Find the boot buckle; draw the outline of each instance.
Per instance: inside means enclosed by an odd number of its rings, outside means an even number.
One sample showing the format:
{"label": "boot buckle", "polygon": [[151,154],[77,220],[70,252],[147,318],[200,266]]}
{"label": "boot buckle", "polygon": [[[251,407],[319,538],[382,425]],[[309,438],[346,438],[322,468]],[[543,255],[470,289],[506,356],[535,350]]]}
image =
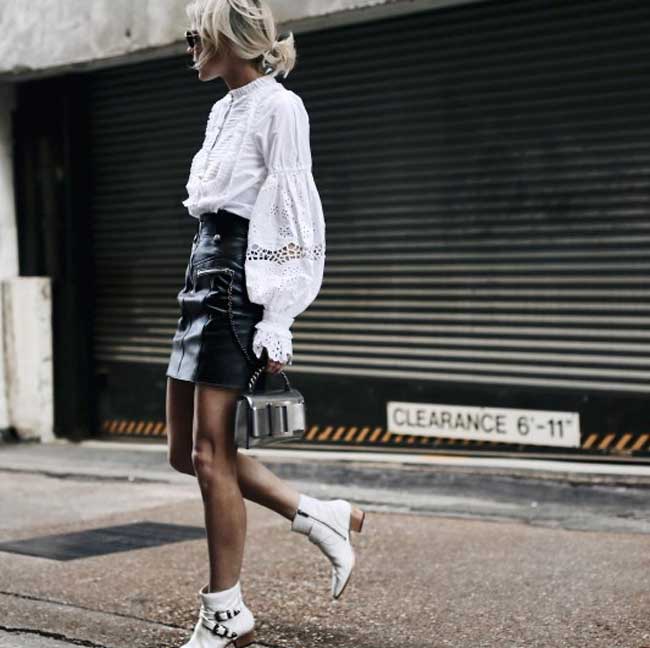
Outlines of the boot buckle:
{"label": "boot buckle", "polygon": [[217,623],[211,630],[212,633],[217,636],[232,639],[236,638],[239,635],[235,632],[230,630],[225,626],[219,623]]}
{"label": "boot buckle", "polygon": [[233,608],[234,609],[218,610],[214,610],[214,619],[217,621],[224,621],[233,618],[241,612],[241,609],[237,609]]}

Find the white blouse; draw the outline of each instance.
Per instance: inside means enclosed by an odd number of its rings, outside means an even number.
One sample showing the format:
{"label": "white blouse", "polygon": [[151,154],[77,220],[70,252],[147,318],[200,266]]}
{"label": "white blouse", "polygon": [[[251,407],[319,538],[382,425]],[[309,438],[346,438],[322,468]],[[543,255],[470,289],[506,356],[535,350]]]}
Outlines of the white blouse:
{"label": "white blouse", "polygon": [[293,357],[291,327],[295,318],[309,306],[318,294],[322,283],[325,257],[325,224],[321,201],[312,173],[309,117],[301,98],[276,80],[274,75],[267,74],[230,91],[213,105],[208,120],[203,145],[193,158],[187,188],[188,198],[182,203],[195,218],[204,212],[215,212],[223,208],[250,220],[245,261],[246,287],[250,301],[264,305],[264,317],[257,323],[253,343],[253,351],[259,359],[265,346],[271,359],[290,365]]}

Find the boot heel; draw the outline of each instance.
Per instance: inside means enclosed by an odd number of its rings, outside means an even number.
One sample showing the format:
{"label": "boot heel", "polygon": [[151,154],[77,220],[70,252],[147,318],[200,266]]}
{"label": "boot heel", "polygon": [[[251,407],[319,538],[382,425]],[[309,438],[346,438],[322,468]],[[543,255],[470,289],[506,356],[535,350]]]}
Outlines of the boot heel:
{"label": "boot heel", "polygon": [[350,523],[350,529],[357,532],[361,532],[363,524],[365,517],[365,512],[358,508],[353,506],[351,510]]}
{"label": "boot heel", "polygon": [[250,645],[250,644],[254,643],[255,639],[255,630],[252,630],[247,633],[239,637],[235,640],[234,644],[236,648],[243,648]]}

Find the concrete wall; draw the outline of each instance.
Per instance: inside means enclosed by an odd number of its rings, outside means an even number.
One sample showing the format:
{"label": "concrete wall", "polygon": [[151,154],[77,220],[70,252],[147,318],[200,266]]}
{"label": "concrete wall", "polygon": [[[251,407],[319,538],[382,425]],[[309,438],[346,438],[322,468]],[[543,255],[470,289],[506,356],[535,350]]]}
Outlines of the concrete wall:
{"label": "concrete wall", "polygon": [[[3,280],[18,276],[18,259],[14,187],[12,144],[12,115],[15,105],[15,89],[13,84],[0,84],[0,307],[4,290]],[[5,327],[2,315],[2,307],[0,309],[0,438],[4,437],[9,431],[11,427],[6,356],[4,349]]]}
{"label": "concrete wall", "polygon": [[4,299],[4,282],[0,281],[0,441],[10,437],[12,429],[9,400],[9,389],[7,360],[4,342],[5,340],[5,325],[2,306]]}
{"label": "concrete wall", "polygon": [[17,432],[19,438],[49,441],[54,439],[53,383],[51,305],[51,283],[49,277],[16,277],[0,282],[0,327],[2,335],[4,365],[7,378],[4,389],[6,396],[6,414],[9,427]]}
{"label": "concrete wall", "polygon": [[0,84],[0,439],[8,438],[15,431],[21,439],[39,439],[44,442],[53,438],[53,384],[51,306],[51,283],[48,277],[19,277],[18,254],[13,165],[12,116],[15,105],[15,87],[11,84]]}
{"label": "concrete wall", "polygon": [[[0,79],[32,78],[44,74],[59,73],[72,67],[84,69],[97,67],[106,64],[114,65],[127,60],[132,61],[184,53],[185,47],[183,35],[188,23],[185,12],[186,0],[29,0],[0,0],[0,25],[2,32],[0,43]],[[370,20],[390,15],[468,2],[472,0],[269,0],[281,30],[292,29],[297,33],[342,24]]]}

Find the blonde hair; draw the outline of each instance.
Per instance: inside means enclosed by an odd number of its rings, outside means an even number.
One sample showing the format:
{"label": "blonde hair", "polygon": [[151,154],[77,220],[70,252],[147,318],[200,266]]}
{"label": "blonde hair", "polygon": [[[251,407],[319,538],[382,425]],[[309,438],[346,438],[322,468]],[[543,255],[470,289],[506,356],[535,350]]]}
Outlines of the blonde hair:
{"label": "blonde hair", "polygon": [[191,68],[198,71],[219,51],[221,38],[225,37],[229,40],[234,53],[242,59],[253,61],[256,68],[263,73],[270,73],[275,76],[282,72],[284,79],[294,67],[296,60],[296,51],[293,33],[289,32],[284,39],[277,40],[277,30],[272,12],[266,0],[197,0],[186,5],[186,13],[192,23],[190,28],[198,32],[201,39],[201,49],[197,61]]}

